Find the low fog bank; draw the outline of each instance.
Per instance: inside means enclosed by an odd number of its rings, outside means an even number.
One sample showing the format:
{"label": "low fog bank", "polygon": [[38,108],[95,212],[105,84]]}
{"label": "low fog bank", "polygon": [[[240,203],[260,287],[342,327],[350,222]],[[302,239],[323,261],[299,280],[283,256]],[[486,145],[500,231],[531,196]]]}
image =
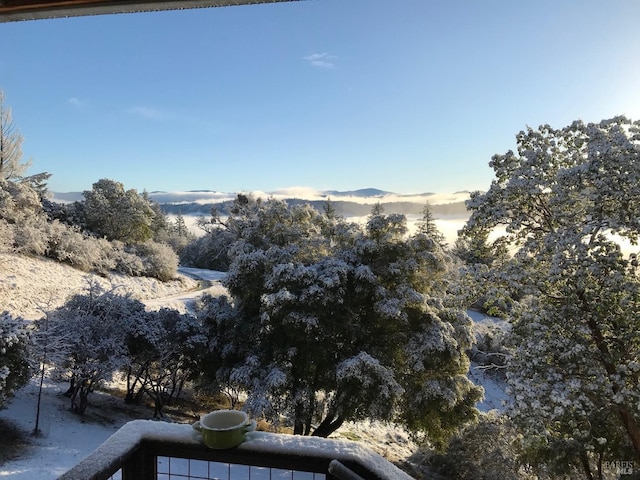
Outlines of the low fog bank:
{"label": "low fog bank", "polygon": [[[435,223],[437,227],[444,236],[449,245],[453,246],[458,236],[458,231],[462,229],[466,223],[468,218],[468,214],[463,215],[453,215],[449,217],[436,218]],[[197,224],[199,219],[208,219],[203,215],[182,215],[187,226],[192,233],[198,237],[204,235],[204,231]],[[410,234],[417,232],[417,223],[423,217],[420,215],[407,215],[407,224]],[[362,216],[347,218],[353,222],[366,223],[368,215]],[[178,215],[175,214],[169,214],[168,217],[173,223]]]}

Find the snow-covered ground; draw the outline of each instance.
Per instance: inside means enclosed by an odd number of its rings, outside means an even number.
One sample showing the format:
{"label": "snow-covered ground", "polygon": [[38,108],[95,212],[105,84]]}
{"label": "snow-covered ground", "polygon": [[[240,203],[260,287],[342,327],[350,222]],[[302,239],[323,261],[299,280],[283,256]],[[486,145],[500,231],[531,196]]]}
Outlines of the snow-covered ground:
{"label": "snow-covered ground", "polygon": [[[90,281],[96,281],[107,288],[118,287],[144,302],[149,309],[171,307],[183,312],[190,310],[193,300],[205,291],[218,295],[226,292],[220,283],[223,273],[182,267],[180,279],[165,284],[151,279],[136,279],[117,275],[107,278],[90,275],[52,261],[4,254],[0,254],[0,308],[28,319],[40,318],[42,311],[62,305],[69,296],[83,291]],[[70,411],[68,398],[62,395],[67,385],[47,381],[44,392],[40,422],[41,437],[30,437],[30,446],[20,458],[0,465],[0,480],[53,480],[90,453],[126,422],[135,418],[151,418],[152,411],[124,405],[123,400],[98,392],[93,394],[85,417],[81,418]],[[406,431],[376,422],[363,422],[358,424],[348,423],[335,433],[334,437],[360,441],[376,452],[393,461],[406,458],[417,449]],[[37,386],[35,381],[18,392],[8,408],[0,411],[0,419],[9,421],[25,432],[32,432],[35,424]],[[472,367],[471,378],[485,387],[486,399],[479,407],[485,411],[495,408],[501,409],[506,396],[500,383]],[[471,313],[478,325],[494,323],[495,319]]]}
{"label": "snow-covered ground", "polygon": [[[509,398],[505,390],[505,386],[503,382],[499,381],[495,375],[487,371],[476,364],[472,362],[469,373],[469,378],[475,383],[482,386],[485,391],[485,399],[477,405],[480,410],[484,412],[495,410],[503,411]],[[489,316],[477,311],[471,310],[467,312],[474,322],[474,328],[477,338],[484,334],[494,332],[498,330],[504,330],[509,328],[509,324],[501,319]]]}
{"label": "snow-covered ground", "polygon": [[[46,382],[39,422],[40,436],[30,436],[28,440],[30,444],[21,458],[0,465],[0,479],[23,480],[46,480],[55,479],[94,450],[127,421],[135,419],[141,411],[132,409],[134,416],[127,415],[124,411],[125,407],[124,401],[99,392],[94,392],[91,397],[89,407],[83,419],[79,417],[70,410],[70,399],[62,395],[68,384]],[[24,432],[31,434],[35,426],[37,395],[38,391],[37,382],[33,381],[18,393],[6,410],[0,410],[0,419],[9,421]],[[105,404],[109,404],[108,417],[105,408]],[[116,414],[118,406],[123,412]]]}
{"label": "snow-covered ground", "polygon": [[107,290],[115,288],[119,291],[130,293],[134,298],[143,301],[168,297],[188,291],[195,291],[199,284],[196,279],[183,275],[176,280],[164,283],[152,278],[140,277],[130,277],[118,274],[113,274],[106,278],[95,274],[89,274],[52,260],[40,258],[36,259],[7,253],[0,253],[0,309],[29,320],[41,318],[43,311],[54,309],[64,304],[71,295],[85,292],[91,283],[95,282]]}

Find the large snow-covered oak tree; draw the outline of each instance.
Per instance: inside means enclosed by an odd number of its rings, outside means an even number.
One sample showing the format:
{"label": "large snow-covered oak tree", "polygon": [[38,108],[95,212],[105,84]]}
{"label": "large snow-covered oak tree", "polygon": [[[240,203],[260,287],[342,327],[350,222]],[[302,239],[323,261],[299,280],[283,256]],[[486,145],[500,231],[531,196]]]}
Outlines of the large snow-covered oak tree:
{"label": "large snow-covered oak tree", "polygon": [[519,299],[511,313],[513,354],[509,362],[508,379],[513,397],[512,416],[525,434],[525,446],[531,459],[542,461],[559,473],[581,470],[589,479],[602,475],[603,461],[640,460],[640,283],[635,256],[622,253],[620,238],[636,243],[640,230],[640,122],[619,117],[593,124],[579,121],[557,130],[547,125],[517,134],[518,151],[494,156],[490,164],[496,177],[486,193],[475,192],[468,203],[472,213],[463,233],[473,235],[499,227],[505,229],[504,239],[515,252],[512,260],[494,268],[493,285],[501,285]]}
{"label": "large snow-covered oak tree", "polygon": [[348,420],[373,419],[398,421],[440,443],[461,424],[476,418],[475,404],[482,392],[466,378],[469,365],[465,352],[472,340],[470,319],[447,295],[447,258],[437,242],[423,234],[407,237],[405,216],[372,213],[365,228],[317,211],[308,205],[289,206],[278,200],[258,201],[240,195],[224,226],[237,237],[229,252],[232,263],[225,282],[232,298],[208,298],[200,315],[210,338],[209,353],[204,355],[201,371],[209,373],[208,381],[248,392],[247,409],[275,421],[283,415],[292,421],[294,433],[327,436]]}

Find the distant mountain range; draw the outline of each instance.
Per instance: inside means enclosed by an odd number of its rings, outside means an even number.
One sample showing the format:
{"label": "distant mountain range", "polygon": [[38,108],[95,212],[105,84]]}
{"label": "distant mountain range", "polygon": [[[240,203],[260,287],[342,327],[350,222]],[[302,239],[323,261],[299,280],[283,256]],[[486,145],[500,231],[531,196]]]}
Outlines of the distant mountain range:
{"label": "distant mountain range", "polygon": [[[283,200],[290,204],[308,203],[320,211],[329,199],[337,213],[346,217],[359,217],[368,215],[375,204],[380,204],[386,213],[400,213],[409,216],[421,216],[424,206],[428,203],[435,218],[465,218],[469,216],[464,203],[469,197],[469,192],[463,191],[450,194],[427,193],[417,194],[398,194],[374,188],[369,188],[350,191],[339,191],[335,190],[319,191],[304,187],[296,187],[270,192],[241,192],[246,194],[250,193],[257,198],[275,198]],[[159,203],[167,214],[181,214],[187,216],[208,216],[212,208],[216,208],[221,214],[226,214],[237,194],[205,190],[166,192],[155,191],[148,194],[151,199]],[[67,203],[84,199],[81,192],[71,192],[67,193],[53,193],[53,201]]]}

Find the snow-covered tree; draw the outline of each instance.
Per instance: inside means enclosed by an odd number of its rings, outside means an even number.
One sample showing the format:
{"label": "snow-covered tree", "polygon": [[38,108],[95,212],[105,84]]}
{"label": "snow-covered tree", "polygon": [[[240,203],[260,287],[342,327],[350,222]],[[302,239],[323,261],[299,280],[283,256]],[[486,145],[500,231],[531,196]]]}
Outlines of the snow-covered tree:
{"label": "snow-covered tree", "polygon": [[447,248],[447,242],[444,236],[437,227],[430,205],[427,203],[423,208],[422,212],[423,214],[422,218],[417,221],[418,232],[423,234],[431,238],[439,244],[443,248]]}
{"label": "snow-covered tree", "polygon": [[12,181],[21,178],[23,174],[30,166],[29,162],[22,162],[22,146],[23,138],[13,123],[12,110],[6,103],[5,93],[0,89],[0,179]]}
{"label": "snow-covered tree", "polygon": [[461,269],[460,293],[467,298],[466,305],[497,317],[504,317],[511,307],[513,302],[514,291],[506,294],[502,286],[502,281],[496,277],[495,272],[500,271],[507,262],[509,258],[508,250],[502,238],[489,241],[489,230],[476,229],[464,231],[464,235],[459,235],[450,252],[462,262]]}
{"label": "snow-covered tree", "polygon": [[0,178],[0,218],[10,224],[22,223],[36,216],[43,217],[43,211],[40,197],[37,191],[27,182],[16,182],[7,180]]}
{"label": "snow-covered tree", "polygon": [[174,221],[168,220],[166,234],[160,238],[156,237],[156,241],[162,241],[168,244],[179,254],[191,243],[196,239],[195,235],[188,229],[186,222],[182,214],[178,213]]}
{"label": "snow-covered tree", "polygon": [[125,190],[122,183],[107,179],[102,179],[92,185],[92,190],[83,192],[85,198],[84,211],[86,227],[97,235],[106,237],[111,240],[118,240],[128,244],[145,242],[153,237],[154,232],[153,228],[156,221],[156,213],[152,207],[150,201],[138,193],[135,189]]}
{"label": "snow-covered tree", "polygon": [[181,213],[178,213],[174,221],[170,227],[171,231],[180,237],[184,237],[188,238],[193,237],[186,224],[184,217]]}
{"label": "snow-covered tree", "polygon": [[145,393],[154,400],[154,417],[163,416],[163,407],[178,396],[195,362],[195,358],[206,343],[201,326],[195,317],[177,312],[171,309],[162,309],[156,312],[147,312],[144,318],[129,324],[126,340],[128,350],[127,361],[124,369],[127,379],[127,394],[125,401],[129,403],[137,403]]}
{"label": "snow-covered tree", "polygon": [[56,364],[63,364],[68,354],[69,337],[60,336],[60,331],[54,332],[49,328],[49,310],[46,306],[42,308],[44,316],[32,323],[30,331],[31,337],[31,341],[29,345],[29,357],[31,368],[34,372],[38,372],[39,384],[36,407],[34,427],[32,431],[34,435],[41,435],[40,422],[44,381],[47,375]]}
{"label": "snow-covered tree", "polygon": [[24,320],[11,316],[8,312],[0,313],[0,409],[4,407],[6,403],[16,390],[23,386],[28,382],[30,374],[28,353],[29,337]]}
{"label": "snow-covered tree", "polygon": [[636,243],[640,232],[640,123],[619,117],[594,124],[577,121],[565,128],[555,129],[546,125],[517,134],[518,151],[494,156],[490,164],[496,177],[486,193],[474,193],[467,205],[473,211],[465,229],[468,234],[500,227],[505,229],[504,239],[515,251],[514,258],[495,271],[493,280],[520,300],[512,312],[514,352],[509,362],[508,378],[514,402],[511,415],[525,434],[530,459],[546,462],[562,474],[580,469],[589,478],[601,476],[602,461],[640,458],[640,285],[635,258],[622,255],[619,239],[624,238]]}
{"label": "snow-covered tree", "polygon": [[465,235],[459,236],[456,240],[453,248],[452,253],[462,260],[468,266],[483,265],[490,267],[497,263],[502,263],[508,259],[508,252],[501,238],[491,241],[489,238],[490,231],[486,230],[475,230],[465,232]]}
{"label": "snow-covered tree", "polygon": [[126,296],[116,294],[115,291],[104,292],[97,286],[91,285],[87,294],[76,295],[70,299],[61,307],[50,313],[47,326],[52,338],[66,339],[66,358],[57,365],[58,369],[69,376],[70,385],[67,395],[71,397],[71,407],[76,413],[83,414],[88,406],[88,396],[101,382],[112,378],[113,374],[126,364],[128,352],[126,340],[128,332],[136,325],[144,325],[146,312],[143,304]]}
{"label": "snow-covered tree", "polygon": [[348,420],[371,418],[402,422],[410,428],[427,434],[433,441],[442,441],[460,424],[473,419],[481,392],[465,377],[469,366],[465,351],[471,344],[471,322],[467,315],[446,297],[447,259],[438,244],[422,234],[407,239],[405,216],[373,212],[365,228],[322,214],[307,205],[288,206],[283,202],[271,199],[263,202],[240,198],[226,223],[237,239],[229,253],[233,260],[225,282],[233,300],[209,299],[200,315],[210,335],[210,354],[203,356],[203,371],[213,373],[219,385],[228,385],[248,391],[247,408],[274,420],[283,414],[292,421],[295,433],[327,436]]}
{"label": "snow-covered tree", "polygon": [[[412,463],[422,463],[428,469],[424,478],[443,478],[454,480],[535,480],[548,477],[542,472],[538,475],[518,460],[520,443],[518,431],[507,416],[492,410],[486,414],[482,414],[477,423],[467,425],[452,437],[449,442],[445,453],[440,454],[431,452],[418,452]],[[420,453],[427,458],[423,459],[418,458]]]}
{"label": "snow-covered tree", "polygon": [[138,256],[141,260],[143,267],[142,275],[148,276],[156,278],[162,281],[167,281],[176,278],[179,259],[174,250],[169,245],[148,241],[129,248],[128,251]]}
{"label": "snow-covered tree", "polygon": [[141,196],[142,198],[151,210],[152,214],[152,220],[150,226],[153,240],[159,242],[168,243],[166,240],[167,235],[170,233],[171,227],[170,221],[158,202],[153,201],[149,196],[148,192],[144,190]]}

